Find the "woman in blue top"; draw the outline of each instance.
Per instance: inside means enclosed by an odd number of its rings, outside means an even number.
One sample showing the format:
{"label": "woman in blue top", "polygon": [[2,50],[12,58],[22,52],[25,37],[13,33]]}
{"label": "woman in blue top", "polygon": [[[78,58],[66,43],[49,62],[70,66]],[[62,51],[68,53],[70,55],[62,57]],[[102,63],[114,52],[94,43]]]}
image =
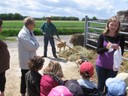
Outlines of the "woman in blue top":
{"label": "woman in blue top", "polygon": [[[115,16],[114,16],[108,20],[105,31],[100,35],[98,40],[97,49],[98,56],[96,60],[96,69],[98,77],[98,89],[102,92],[104,92],[105,83],[106,79],[110,77],[114,77],[116,76],[118,71],[114,71],[113,68],[113,55],[115,50],[119,49],[120,46],[121,48],[122,54],[123,56],[124,50],[125,41],[123,36],[119,34],[120,24],[120,23],[117,17]],[[106,94],[107,90],[105,87],[105,92]],[[110,48],[114,50],[110,51]]]}

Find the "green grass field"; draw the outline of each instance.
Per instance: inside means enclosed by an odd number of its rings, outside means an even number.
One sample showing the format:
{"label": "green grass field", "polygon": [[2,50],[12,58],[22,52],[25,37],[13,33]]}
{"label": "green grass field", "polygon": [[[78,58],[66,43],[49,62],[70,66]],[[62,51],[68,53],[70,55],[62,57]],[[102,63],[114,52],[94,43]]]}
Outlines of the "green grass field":
{"label": "green grass field", "polygon": [[[60,35],[70,35],[78,33],[83,33],[85,28],[84,29],[85,23],[84,21],[52,21],[55,25]],[[3,31],[4,32],[0,33],[0,35],[5,36],[17,36],[19,31],[20,31],[23,26],[24,25],[22,20],[14,20],[12,21],[2,21],[4,22],[3,25]],[[40,29],[41,25],[46,21],[36,20],[36,26],[34,30],[35,35],[42,35],[42,34]],[[101,27],[103,28],[104,26],[100,24],[94,23],[90,23],[91,28],[92,26],[95,27],[99,27],[97,28]],[[89,29],[90,32],[96,32],[96,31],[95,29],[91,29],[91,30]]]}
{"label": "green grass field", "polygon": [[[55,25],[60,35],[68,35],[78,33],[83,33],[84,31],[84,21],[52,21]],[[3,25],[3,33],[2,31],[1,35],[6,36],[17,36],[18,32],[19,32],[23,25],[23,21],[15,20],[11,21],[2,21],[4,22]],[[41,21],[40,19],[40,21],[36,21],[36,26],[34,30],[35,35],[42,35],[40,28],[41,26],[45,21]]]}
{"label": "green grass field", "polygon": [[[53,22],[57,28],[57,29],[62,28],[79,28],[83,29],[84,27],[84,21],[53,21]],[[23,24],[23,21],[4,21],[3,27],[6,29],[11,28],[15,29],[16,28],[22,28]],[[40,26],[46,21],[36,21],[36,28],[40,28]]]}

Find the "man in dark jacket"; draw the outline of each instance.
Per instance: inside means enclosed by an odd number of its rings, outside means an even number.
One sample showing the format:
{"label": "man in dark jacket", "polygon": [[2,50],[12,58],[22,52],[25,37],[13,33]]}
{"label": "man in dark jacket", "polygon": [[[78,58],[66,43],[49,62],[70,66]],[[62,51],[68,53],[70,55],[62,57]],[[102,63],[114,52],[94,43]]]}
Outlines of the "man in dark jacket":
{"label": "man in dark jacket", "polygon": [[[8,70],[9,69],[10,57],[8,49],[6,44],[1,40],[0,41],[0,96],[4,96],[4,93],[6,80],[5,74],[7,69]],[[1,19],[0,20],[0,33],[2,30],[2,23],[3,23]]]}
{"label": "man in dark jacket", "polygon": [[48,42],[50,41],[51,46],[52,48],[52,52],[54,57],[57,58],[56,51],[55,44],[54,40],[53,35],[56,34],[59,40],[59,36],[56,29],[55,25],[51,22],[51,18],[49,17],[47,17],[46,19],[47,23],[46,21],[41,27],[41,29],[44,35],[44,57],[47,57],[47,50]]}

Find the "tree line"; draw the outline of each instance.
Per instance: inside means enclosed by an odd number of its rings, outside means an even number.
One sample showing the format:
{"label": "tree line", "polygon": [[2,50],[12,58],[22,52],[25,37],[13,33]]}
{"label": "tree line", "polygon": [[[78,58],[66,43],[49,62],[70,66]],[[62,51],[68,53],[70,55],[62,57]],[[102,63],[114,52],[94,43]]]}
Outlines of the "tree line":
{"label": "tree line", "polygon": [[[0,14],[0,19],[5,20],[22,20],[26,17],[28,16],[22,16],[22,15],[18,13],[13,13],[15,14],[11,13],[4,13]],[[78,17],[70,16],[69,17],[63,16],[51,16],[52,20],[64,20],[75,21],[79,21],[79,18]],[[47,18],[45,17],[37,18],[35,17],[36,20],[44,20]],[[91,20],[96,20],[98,19],[94,16],[93,18],[88,18]],[[81,20],[83,21],[86,19],[84,18]]]}

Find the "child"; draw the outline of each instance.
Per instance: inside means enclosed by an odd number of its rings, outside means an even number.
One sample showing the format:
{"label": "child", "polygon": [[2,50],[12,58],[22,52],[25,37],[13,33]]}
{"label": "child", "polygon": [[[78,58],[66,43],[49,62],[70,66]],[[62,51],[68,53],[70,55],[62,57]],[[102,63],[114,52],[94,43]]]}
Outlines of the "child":
{"label": "child", "polygon": [[73,95],[74,96],[84,96],[83,90],[82,89],[80,85],[78,84],[77,80],[68,80],[65,84],[65,85]]}
{"label": "child", "polygon": [[63,81],[61,79],[63,76],[63,74],[61,66],[58,62],[50,61],[50,62],[46,68],[45,67],[44,72],[40,82],[40,96],[47,96],[51,90],[53,88],[59,85],[63,85]]}
{"label": "child", "polygon": [[40,84],[41,74],[38,73],[39,70],[41,70],[44,64],[44,59],[42,57],[36,56],[34,58],[30,59],[30,61],[28,63],[30,70],[27,72],[25,77],[26,81],[27,93],[28,95],[26,96],[39,96],[40,94]]}
{"label": "child", "polygon": [[120,79],[116,78],[108,78],[106,81],[106,85],[108,89],[108,92],[106,96],[127,96],[126,91],[126,85],[124,81]]}
{"label": "child", "polygon": [[63,86],[58,86],[54,88],[53,88],[48,95],[49,96],[73,96],[73,94],[69,91],[67,87]]}
{"label": "child", "polygon": [[80,55],[77,61],[76,62],[78,70],[77,70],[79,73],[79,69],[80,65],[84,62],[87,62],[88,61],[87,58],[86,59],[84,55]]}
{"label": "child", "polygon": [[83,62],[80,66],[80,71],[81,79],[78,79],[77,81],[81,87],[84,93],[84,96],[100,96],[99,92],[96,87],[94,83],[94,82],[91,81],[90,78],[93,77],[94,72],[94,68],[92,64],[89,62]]}
{"label": "child", "polygon": [[[106,27],[104,31],[99,37],[97,44],[97,51],[98,55],[96,61],[96,69],[98,80],[98,90],[100,90],[103,94],[105,93],[106,95],[107,91],[105,84],[106,79],[112,77],[116,77],[116,76],[118,72],[119,71],[114,71],[113,67],[114,63],[114,58],[113,58],[115,50],[118,50],[121,46],[122,56],[124,52],[125,40],[125,39],[123,35],[119,34],[120,24],[119,18],[116,16],[112,16],[114,17],[111,17],[108,21],[106,25]],[[111,49],[113,50],[110,50]]]}

